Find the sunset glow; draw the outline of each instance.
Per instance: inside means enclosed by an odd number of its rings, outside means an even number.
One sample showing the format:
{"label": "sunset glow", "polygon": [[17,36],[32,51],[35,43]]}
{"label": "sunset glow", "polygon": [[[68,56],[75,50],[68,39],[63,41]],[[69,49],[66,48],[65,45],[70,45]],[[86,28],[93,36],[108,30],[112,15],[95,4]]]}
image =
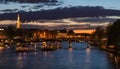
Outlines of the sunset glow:
{"label": "sunset glow", "polygon": [[96,30],[74,30],[75,33],[87,33],[91,34]]}

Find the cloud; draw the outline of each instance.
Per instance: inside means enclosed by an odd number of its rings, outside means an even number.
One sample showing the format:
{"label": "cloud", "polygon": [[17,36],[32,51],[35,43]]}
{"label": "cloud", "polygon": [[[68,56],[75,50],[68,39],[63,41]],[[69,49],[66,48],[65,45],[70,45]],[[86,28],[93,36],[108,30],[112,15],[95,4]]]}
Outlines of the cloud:
{"label": "cloud", "polygon": [[15,12],[19,9],[6,9],[4,10],[0,10],[1,13],[5,13],[4,12],[8,13],[12,12]]}
{"label": "cloud", "polygon": [[[53,20],[49,20],[35,21],[23,23],[21,25],[22,28],[33,28],[37,29],[35,28],[40,29],[50,29],[48,30],[57,29],[94,29],[99,26],[104,27],[108,26],[109,23],[111,23],[111,20],[116,20],[117,18],[116,19],[111,17],[110,18],[108,17],[102,17],[104,18],[101,17],[99,21],[99,18],[96,18],[92,20],[94,21],[89,22],[88,20],[93,19],[91,17],[86,17],[88,18],[84,17],[80,17],[78,18],[69,18],[63,19]],[[13,24],[11,25],[17,26],[15,25],[17,21],[13,20],[15,21],[0,21],[0,24],[4,25],[8,25]],[[103,22],[102,20],[103,18]]]}
{"label": "cloud", "polygon": [[87,22],[94,23],[98,23],[111,22],[115,21],[117,19],[103,17],[88,17],[84,18],[80,19],[82,18],[72,18],[71,21],[78,22]]}
{"label": "cloud", "polygon": [[[105,9],[102,7],[98,6],[92,7],[94,6],[86,6],[82,7],[84,6],[80,6],[78,7],[71,7],[67,8],[69,7],[61,8],[54,9],[48,10],[37,11],[31,12],[33,11],[29,12],[25,12],[11,13],[0,14],[0,20],[16,20],[17,15],[16,17],[16,15],[19,13],[21,17],[21,21],[23,22],[25,21],[29,21],[44,20],[42,19],[47,20],[45,19],[50,20],[62,19],[69,18],[84,17],[98,17],[113,16],[120,16],[120,10]],[[98,20],[94,18],[92,19],[87,19],[87,20],[92,22],[92,20],[96,21]],[[103,20],[102,18],[101,20]],[[107,20],[106,18],[105,20]]]}
{"label": "cloud", "polygon": [[11,0],[13,1],[9,0],[0,1],[3,3],[12,2],[13,2],[26,3],[33,3],[46,2],[58,2],[58,0]]}

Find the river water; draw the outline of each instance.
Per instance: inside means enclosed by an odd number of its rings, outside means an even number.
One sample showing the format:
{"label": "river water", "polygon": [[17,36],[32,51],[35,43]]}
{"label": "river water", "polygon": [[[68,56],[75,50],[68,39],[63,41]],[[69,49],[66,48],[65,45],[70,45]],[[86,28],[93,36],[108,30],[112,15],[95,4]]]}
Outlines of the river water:
{"label": "river water", "polygon": [[35,52],[31,52],[17,53],[13,50],[15,49],[8,48],[10,49],[0,50],[0,69],[119,69],[119,65],[118,67],[112,60],[111,56],[114,56],[112,55],[111,55],[105,52],[98,49],[92,47],[88,48],[86,48],[86,45],[88,45],[84,42],[79,43],[75,42],[72,42],[72,48],[68,48],[68,42],[63,41],[62,43],[61,41],[62,47],[63,48],[58,50],[52,51],[40,51],[38,47]]}

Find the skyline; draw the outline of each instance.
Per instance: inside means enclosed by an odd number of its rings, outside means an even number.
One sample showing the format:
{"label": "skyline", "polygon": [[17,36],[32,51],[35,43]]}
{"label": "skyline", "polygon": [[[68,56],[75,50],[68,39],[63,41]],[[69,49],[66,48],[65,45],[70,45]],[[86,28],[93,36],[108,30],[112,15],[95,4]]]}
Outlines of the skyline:
{"label": "skyline", "polygon": [[[48,20],[34,21],[29,22],[21,23],[21,28],[29,28],[44,29],[42,30],[47,29],[52,30],[67,29],[80,30],[78,29],[82,30],[86,30],[84,29],[89,30],[93,30],[97,28],[98,27],[103,27],[103,28],[107,27],[109,23],[113,23],[116,19],[117,20],[118,17],[106,17],[108,18],[103,17],[99,18],[93,17],[94,18],[88,17],[84,17],[86,18],[70,18],[64,19],[52,20]],[[16,26],[17,20],[2,20],[4,21],[0,21],[1,25],[2,28],[2,26],[11,25]]]}
{"label": "skyline", "polygon": [[[99,26],[104,27],[106,27],[109,23],[113,23],[115,21],[120,18],[120,14],[119,1],[117,0],[116,1],[110,0],[101,0],[103,1],[95,0],[86,0],[82,1],[76,0],[75,1],[69,0],[59,0],[55,2],[40,2],[40,0],[35,0],[37,1],[33,3],[31,2],[24,2],[20,3],[19,0],[16,3],[17,0],[14,2],[6,1],[6,5],[3,1],[4,0],[0,0],[1,1],[0,6],[3,6],[1,7],[0,8],[0,24],[1,26],[6,25],[12,24],[13,26],[16,22],[17,14],[19,13],[21,17],[21,22],[22,22],[21,26],[27,28],[31,28],[48,29],[72,29],[76,30],[81,29],[94,29]],[[115,3],[114,5],[112,4]],[[7,18],[8,17],[10,18]]]}

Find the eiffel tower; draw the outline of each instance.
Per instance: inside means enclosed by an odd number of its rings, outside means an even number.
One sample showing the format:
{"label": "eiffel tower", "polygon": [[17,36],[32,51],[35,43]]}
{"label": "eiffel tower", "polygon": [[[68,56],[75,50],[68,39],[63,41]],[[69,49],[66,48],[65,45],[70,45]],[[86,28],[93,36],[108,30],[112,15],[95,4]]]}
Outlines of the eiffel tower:
{"label": "eiffel tower", "polygon": [[20,15],[18,13],[17,17],[17,21],[16,28],[19,29],[20,27]]}

